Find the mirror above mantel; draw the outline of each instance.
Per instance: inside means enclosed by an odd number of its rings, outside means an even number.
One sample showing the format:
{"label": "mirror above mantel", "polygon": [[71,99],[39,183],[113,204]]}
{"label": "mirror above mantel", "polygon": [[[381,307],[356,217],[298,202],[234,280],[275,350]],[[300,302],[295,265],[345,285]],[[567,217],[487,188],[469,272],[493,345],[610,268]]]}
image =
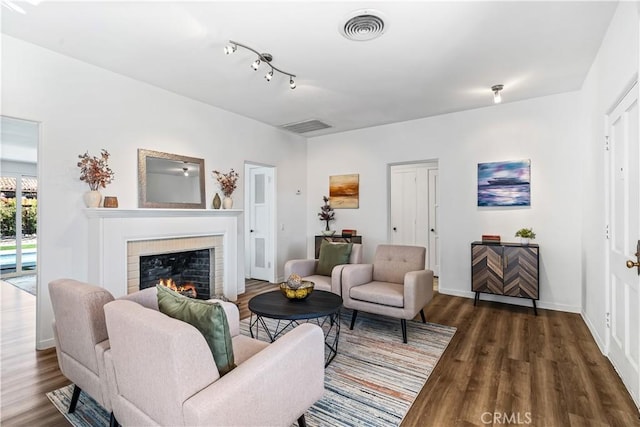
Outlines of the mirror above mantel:
{"label": "mirror above mantel", "polygon": [[204,160],[197,158],[143,149],[138,149],[138,178],[139,208],[203,209],[206,207],[205,195]]}

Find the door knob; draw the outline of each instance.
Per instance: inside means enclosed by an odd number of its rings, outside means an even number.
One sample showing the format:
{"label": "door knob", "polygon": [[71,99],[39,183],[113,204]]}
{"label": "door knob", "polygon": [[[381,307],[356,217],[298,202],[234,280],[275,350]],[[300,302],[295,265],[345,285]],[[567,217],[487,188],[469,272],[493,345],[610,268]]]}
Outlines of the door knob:
{"label": "door knob", "polygon": [[435,232],[435,229],[433,228],[430,229],[431,232]]}
{"label": "door knob", "polygon": [[634,255],[636,256],[636,260],[635,262],[631,260],[627,260],[626,263],[627,268],[631,269],[632,268],[637,268],[638,274],[640,277],[640,241],[638,241],[637,250],[637,251]]}
{"label": "door knob", "polygon": [[252,229],[250,229],[250,233],[253,233],[255,231]]}
{"label": "door knob", "polygon": [[393,231],[397,231],[397,228],[395,227],[393,227]]}

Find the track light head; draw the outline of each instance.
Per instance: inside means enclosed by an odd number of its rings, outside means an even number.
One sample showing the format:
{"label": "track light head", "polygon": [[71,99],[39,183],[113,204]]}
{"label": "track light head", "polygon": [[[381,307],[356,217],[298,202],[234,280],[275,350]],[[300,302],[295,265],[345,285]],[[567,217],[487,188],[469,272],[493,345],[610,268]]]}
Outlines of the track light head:
{"label": "track light head", "polygon": [[290,76],[290,83],[289,81],[290,87],[291,89],[295,89],[296,87],[296,85],[294,81],[292,76]]}
{"label": "track light head", "polygon": [[256,59],[252,64],[251,66],[256,72],[260,66],[261,61],[259,60],[261,59]]}
{"label": "track light head", "polygon": [[504,87],[502,84],[498,84],[491,87],[491,89],[494,93],[494,103],[501,103],[501,96],[500,91],[502,91]]}
{"label": "track light head", "polygon": [[270,82],[273,77],[273,68],[270,72],[265,75],[265,79]]}
{"label": "track light head", "polygon": [[237,50],[237,46],[230,44],[224,48],[225,55],[226,54],[228,55],[233,53]]}

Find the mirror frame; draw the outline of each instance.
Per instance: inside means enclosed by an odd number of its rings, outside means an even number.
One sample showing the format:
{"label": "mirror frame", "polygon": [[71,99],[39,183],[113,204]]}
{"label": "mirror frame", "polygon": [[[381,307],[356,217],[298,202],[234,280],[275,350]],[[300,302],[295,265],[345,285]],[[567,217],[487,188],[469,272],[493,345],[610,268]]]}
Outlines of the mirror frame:
{"label": "mirror frame", "polygon": [[[197,158],[143,149],[138,149],[138,201],[139,208],[159,208],[182,209],[206,209],[205,190],[205,180],[204,159]],[[147,200],[147,172],[146,163],[148,157],[199,164],[199,181],[200,203],[185,203],[155,202]]]}

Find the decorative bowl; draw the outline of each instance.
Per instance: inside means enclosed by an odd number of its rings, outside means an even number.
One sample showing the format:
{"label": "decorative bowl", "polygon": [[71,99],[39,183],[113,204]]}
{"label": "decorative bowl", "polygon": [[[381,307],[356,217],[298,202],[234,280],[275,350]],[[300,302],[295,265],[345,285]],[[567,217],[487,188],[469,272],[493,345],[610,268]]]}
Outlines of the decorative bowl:
{"label": "decorative bowl", "polygon": [[322,234],[325,236],[332,236],[334,235],[336,231],[334,230],[322,230]]}
{"label": "decorative bowl", "polygon": [[309,296],[312,292],[314,288],[314,282],[304,280],[298,288],[293,288],[289,286],[287,282],[281,283],[280,285],[280,289],[283,294],[287,299],[292,300],[303,300]]}

